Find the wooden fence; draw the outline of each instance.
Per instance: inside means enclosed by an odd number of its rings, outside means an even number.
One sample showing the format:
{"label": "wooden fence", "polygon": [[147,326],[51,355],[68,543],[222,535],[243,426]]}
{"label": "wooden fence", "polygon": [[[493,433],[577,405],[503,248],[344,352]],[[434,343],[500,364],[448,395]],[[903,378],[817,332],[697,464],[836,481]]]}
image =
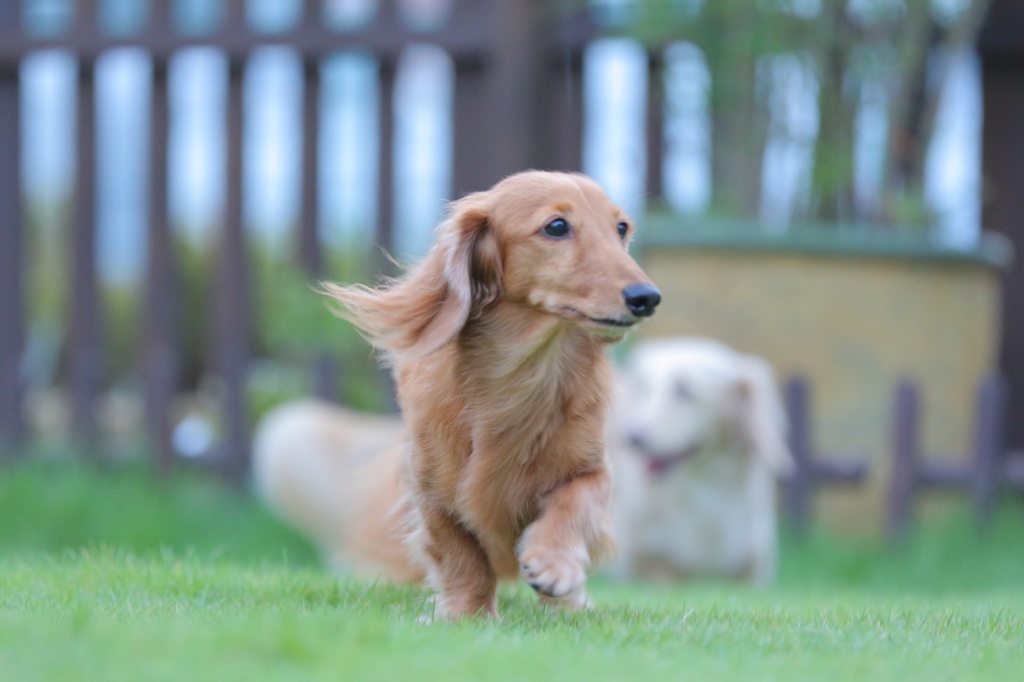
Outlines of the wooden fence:
{"label": "wooden fence", "polygon": [[[356,48],[376,56],[380,89],[376,243],[390,247],[396,186],[392,161],[395,121],[391,95],[401,52],[412,42],[427,42],[445,49],[455,66],[452,191],[455,196],[486,187],[507,173],[531,167],[573,170],[581,168],[583,119],[582,50],[599,33],[587,13],[553,15],[543,0],[453,0],[447,20],[427,32],[405,22],[397,0],[380,0],[372,20],[357,29],[342,32],[324,24],[320,0],[302,0],[302,18],[287,30],[269,35],[248,26],[243,0],[225,0],[221,24],[205,36],[188,34],[174,28],[172,0],[152,0],[147,24],[129,36],[107,35],[98,23],[97,0],[77,0],[72,26],[57,38],[37,38],[26,33],[20,21],[29,0],[0,0],[0,455],[14,456],[27,439],[24,363],[26,347],[26,219],[21,176],[21,62],[31,53],[51,47],[70,51],[78,60],[75,190],[67,234],[66,384],[71,406],[72,436],[82,452],[95,452],[98,439],[97,411],[108,348],[96,257],[96,160],[104,151],[95,144],[96,60],[109,50],[127,46],[143,48],[153,60],[148,176],[148,239],[137,364],[144,395],[146,428],[158,473],[173,467],[171,406],[181,384],[182,357],[173,309],[180,305],[179,264],[175,262],[168,203],[169,61],[181,49],[203,45],[217,46],[228,58],[226,199],[217,242],[217,280],[211,288],[210,356],[203,361],[224,387],[220,410],[226,427],[218,461],[230,477],[242,481],[247,469],[249,434],[245,395],[253,327],[242,188],[243,74],[253,51],[268,44],[285,44],[296,50],[303,64],[302,177],[295,260],[311,278],[323,273],[324,250],[318,234],[317,160],[321,63],[334,54]],[[998,446],[984,438],[1002,431],[1002,389],[989,387],[979,400],[978,472],[965,470],[937,478],[916,459],[916,401],[911,389],[901,388],[895,403],[894,457],[899,469],[890,521],[897,534],[906,526],[914,491],[941,479],[949,485],[974,486],[976,501],[987,509],[991,501]],[[856,484],[868,474],[863,464],[849,460],[828,466],[814,454],[807,384],[796,379],[786,390],[799,472],[787,491],[787,509],[799,527],[805,525],[814,488],[824,484]],[[646,109],[646,183],[649,198],[660,196],[664,130],[661,80],[651,76]],[[330,380],[329,362],[315,364],[321,394]],[[661,61],[655,54],[648,63],[655,76]]]}
{"label": "wooden fence", "polygon": [[354,48],[374,54],[379,68],[379,164],[376,241],[387,248],[391,243],[394,188],[392,92],[399,55],[410,42],[429,42],[447,51],[455,69],[453,187],[454,195],[485,188],[507,173],[531,167],[580,168],[582,115],[581,52],[594,30],[586,17],[549,16],[550,4],[535,0],[453,0],[447,20],[429,32],[405,23],[397,0],[380,0],[371,21],[356,30],[338,31],[324,24],[322,2],[302,0],[302,19],[286,31],[269,35],[248,26],[244,0],[225,0],[220,24],[211,33],[195,36],[176,29],[170,0],[153,0],[146,24],[130,36],[108,35],[98,22],[98,0],[76,0],[70,29],[55,38],[37,38],[24,30],[22,18],[30,0],[0,0],[0,271],[0,452],[15,453],[27,436],[23,366],[26,344],[26,218],[20,171],[20,64],[32,52],[55,47],[72,53],[78,61],[78,103],[76,109],[76,172],[70,223],[66,233],[68,278],[66,358],[73,438],[85,453],[98,441],[97,410],[107,349],[96,257],[96,161],[105,150],[97,148],[94,115],[96,96],[95,68],[98,57],[117,47],[141,47],[153,60],[148,175],[148,235],[138,368],[144,391],[146,425],[161,473],[172,466],[170,407],[180,380],[181,358],[172,310],[180,303],[168,207],[168,63],[178,51],[192,46],[213,45],[228,58],[226,198],[217,243],[217,279],[211,291],[213,309],[208,367],[222,381],[225,434],[221,460],[229,475],[240,479],[246,470],[248,442],[244,389],[250,358],[252,319],[243,211],[242,163],[243,73],[252,51],[267,44],[286,44],[297,51],[304,65],[302,171],[297,261],[313,278],[322,271],[323,249],[317,234],[317,165],[320,63],[331,55]]}
{"label": "wooden fence", "polygon": [[[899,380],[893,388],[890,444],[891,470],[888,475],[885,527],[887,538],[894,545],[905,542],[912,526],[915,506],[922,494],[933,489],[968,495],[978,528],[984,530],[989,526],[1000,494],[1008,489],[1020,493],[1024,488],[1024,459],[1019,452],[1008,452],[1004,441],[1007,417],[1007,382],[1001,375],[991,375],[982,382],[975,395],[974,436],[967,452],[957,454],[924,452],[921,442],[922,397],[919,383],[909,378]],[[806,378],[797,376],[788,381],[784,391],[789,432],[789,444],[796,468],[784,483],[783,511],[791,528],[799,535],[806,531],[813,517],[813,502],[819,487],[860,485],[872,474],[863,456],[855,453],[819,453],[814,442],[811,387]]]}

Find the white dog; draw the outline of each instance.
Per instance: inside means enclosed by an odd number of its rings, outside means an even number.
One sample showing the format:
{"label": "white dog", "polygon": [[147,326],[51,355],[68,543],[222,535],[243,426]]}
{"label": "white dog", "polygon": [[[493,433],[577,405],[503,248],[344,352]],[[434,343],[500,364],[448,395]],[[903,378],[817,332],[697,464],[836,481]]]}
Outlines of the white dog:
{"label": "white dog", "polygon": [[726,578],[763,586],[774,579],[776,563],[776,477],[787,473],[793,466],[785,438],[785,418],[771,369],[763,359],[737,353],[722,344],[704,339],[679,338],[642,342],[634,348],[620,381],[609,428],[609,442],[616,473],[613,505],[621,554],[613,573],[623,578],[667,581],[696,576]]}
{"label": "white dog", "polygon": [[397,582],[417,581],[423,576],[410,562],[402,540],[405,530],[393,511],[391,490],[398,486],[402,425],[398,418],[358,413],[330,404],[306,399],[278,406],[263,419],[255,433],[253,449],[253,476],[257,494],[274,512],[317,545],[326,564],[336,570],[372,578],[381,577]]}

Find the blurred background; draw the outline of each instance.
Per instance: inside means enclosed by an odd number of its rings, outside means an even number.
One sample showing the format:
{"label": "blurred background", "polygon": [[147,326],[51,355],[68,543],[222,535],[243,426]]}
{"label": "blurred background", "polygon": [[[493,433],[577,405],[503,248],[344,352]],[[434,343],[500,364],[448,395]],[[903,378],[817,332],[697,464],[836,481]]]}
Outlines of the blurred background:
{"label": "blurred background", "polygon": [[660,0],[0,0],[0,451],[6,459],[142,460],[161,478],[182,467],[213,470],[236,482],[246,481],[251,427],[270,406],[309,393],[372,412],[394,410],[389,383],[354,330],[334,318],[313,290],[316,280],[367,281],[394,270],[382,252],[410,261],[424,253],[446,202],[524,168],[580,170],[594,177],[639,220],[638,257],[664,292],[665,303],[640,336],[705,335],[768,359],[784,382],[799,470],[784,501],[794,527],[815,523],[851,533],[905,535],[913,514],[950,498],[969,501],[979,520],[990,517],[998,493],[1024,486],[1016,451],[1024,449],[1024,339],[1024,300],[1013,296],[1024,274],[1013,248],[1024,240],[1024,134],[1016,121],[1024,103],[1024,8],[1012,0],[766,0],[756,3]]}

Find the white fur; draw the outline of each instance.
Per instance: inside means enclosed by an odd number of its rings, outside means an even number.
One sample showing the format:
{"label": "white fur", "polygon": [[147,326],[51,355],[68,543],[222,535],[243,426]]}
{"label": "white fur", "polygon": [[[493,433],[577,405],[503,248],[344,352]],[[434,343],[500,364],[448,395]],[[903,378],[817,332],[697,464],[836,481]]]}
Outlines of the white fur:
{"label": "white fur", "polygon": [[613,571],[621,577],[633,579],[672,580],[697,576],[730,578],[762,586],[774,580],[776,565],[776,477],[787,473],[793,465],[785,441],[785,417],[770,367],[762,359],[737,353],[720,343],[701,339],[681,338],[643,342],[635,347],[617,384],[608,437],[616,477],[612,500],[621,554]]}
{"label": "white fur", "polygon": [[[405,568],[403,548],[394,539],[400,536],[400,519],[393,519],[387,491],[397,487],[399,455],[401,448],[402,427],[399,419],[354,412],[335,405],[309,400],[300,400],[277,407],[264,418],[256,431],[253,448],[253,475],[256,492],[262,500],[284,520],[316,544],[325,562],[335,570],[373,577],[383,575],[398,582],[415,579],[415,572]],[[363,527],[372,527],[373,533],[360,532]]]}

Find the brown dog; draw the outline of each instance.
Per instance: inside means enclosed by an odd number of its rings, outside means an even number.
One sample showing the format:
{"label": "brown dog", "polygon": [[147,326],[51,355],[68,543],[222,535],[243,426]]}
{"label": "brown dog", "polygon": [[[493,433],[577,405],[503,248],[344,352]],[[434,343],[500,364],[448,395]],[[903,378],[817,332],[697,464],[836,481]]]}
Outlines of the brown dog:
{"label": "brown dog", "polygon": [[610,396],[610,372],[604,346],[620,340],[629,328],[653,312],[661,296],[626,250],[633,234],[632,223],[592,180],[579,175],[532,171],[508,177],[488,191],[472,194],[454,203],[423,263],[379,289],[326,285],[326,292],[341,304],[340,314],[356,324],[392,365],[410,445],[402,465],[402,511],[408,523],[410,552],[437,593],[438,615],[496,614],[496,581],[521,575],[545,601],[575,608],[584,607],[586,570],[610,556],[614,545],[608,509],[610,480],[603,433]]}

